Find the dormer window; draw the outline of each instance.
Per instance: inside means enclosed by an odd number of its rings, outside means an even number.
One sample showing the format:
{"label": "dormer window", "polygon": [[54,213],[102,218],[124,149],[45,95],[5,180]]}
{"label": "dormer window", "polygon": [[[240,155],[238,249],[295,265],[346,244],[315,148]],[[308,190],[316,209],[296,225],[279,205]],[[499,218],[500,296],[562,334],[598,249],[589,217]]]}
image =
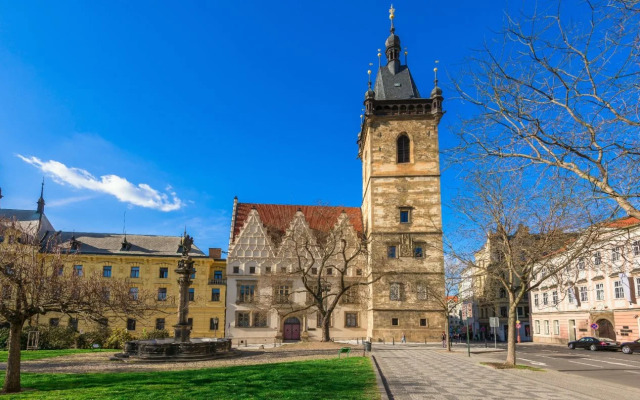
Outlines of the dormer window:
{"label": "dormer window", "polygon": [[397,142],[397,163],[406,163],[410,162],[410,138],[405,134],[403,134],[398,137]]}
{"label": "dormer window", "polygon": [[120,244],[122,245],[120,251],[129,251],[131,247],[131,243],[129,243],[125,237],[123,240],[124,241]]}
{"label": "dormer window", "polygon": [[74,235],[71,239],[70,244],[71,251],[77,251],[80,249],[81,243],[80,241],[76,240],[75,236]]}

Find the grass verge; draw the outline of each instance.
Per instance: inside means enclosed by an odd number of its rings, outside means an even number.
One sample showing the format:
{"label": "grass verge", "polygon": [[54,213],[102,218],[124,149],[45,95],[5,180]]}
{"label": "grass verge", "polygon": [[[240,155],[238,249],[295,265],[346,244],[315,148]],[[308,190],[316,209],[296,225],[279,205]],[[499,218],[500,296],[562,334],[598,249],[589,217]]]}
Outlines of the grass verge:
{"label": "grass verge", "polygon": [[26,373],[22,374],[22,386],[26,391],[16,395],[3,396],[4,399],[152,399],[273,399],[378,399],[374,372],[369,358],[352,357],[344,359],[316,360],[296,362],[178,371],[118,373],[57,374]]}
{"label": "grass verge", "polygon": [[[43,350],[27,351],[25,350],[21,351],[21,360],[25,361],[43,359],[84,353],[103,352],[109,352],[116,353],[120,350],[110,349],[64,349],[62,350]],[[8,356],[8,351],[0,351],[0,362],[7,362]]]}
{"label": "grass verge", "polygon": [[524,365],[515,365],[515,366],[502,363],[494,362],[481,362],[480,364],[492,367],[496,369],[514,369],[527,370],[540,372],[544,372],[545,370],[541,368]]}

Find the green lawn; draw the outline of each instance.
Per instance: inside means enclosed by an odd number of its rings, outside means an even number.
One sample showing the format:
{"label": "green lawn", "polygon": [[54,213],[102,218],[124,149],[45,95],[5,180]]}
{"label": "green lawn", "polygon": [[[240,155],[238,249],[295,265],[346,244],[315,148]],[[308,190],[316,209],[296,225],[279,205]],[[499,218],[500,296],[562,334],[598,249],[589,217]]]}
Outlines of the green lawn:
{"label": "green lawn", "polygon": [[1,396],[6,399],[168,399],[379,399],[375,379],[370,359],[359,357],[350,358],[256,365],[181,371],[126,373],[57,374],[22,373],[22,387],[27,390],[19,395]]}
{"label": "green lawn", "polygon": [[[41,359],[50,358],[69,355],[74,354],[84,353],[99,352],[111,352],[116,353],[120,350],[108,349],[65,349],[63,350],[49,350],[21,351],[21,360],[24,361]],[[0,351],[0,362],[6,362],[8,358],[8,351]]]}

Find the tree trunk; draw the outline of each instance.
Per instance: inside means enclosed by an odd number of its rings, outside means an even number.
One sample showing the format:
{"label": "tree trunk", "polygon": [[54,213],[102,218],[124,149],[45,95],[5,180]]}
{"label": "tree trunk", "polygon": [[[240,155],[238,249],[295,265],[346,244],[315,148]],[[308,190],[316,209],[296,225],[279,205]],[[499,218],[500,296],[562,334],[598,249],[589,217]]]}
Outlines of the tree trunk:
{"label": "tree trunk", "polygon": [[324,342],[329,342],[330,340],[330,314],[326,314],[322,322],[322,337],[321,341]]}
{"label": "tree trunk", "polygon": [[511,366],[516,366],[516,333],[515,329],[516,319],[516,315],[517,303],[512,299],[509,309],[508,321],[507,350],[507,356],[505,364]]}
{"label": "tree trunk", "polygon": [[445,326],[446,342],[446,346],[448,351],[451,352],[451,340],[450,331],[449,320],[449,316],[448,313],[445,317]]}
{"label": "tree trunk", "polygon": [[23,324],[11,322],[10,325],[10,333],[8,341],[8,358],[5,379],[3,388],[3,392],[10,393],[20,392],[21,388],[20,378],[21,348],[21,333]]}

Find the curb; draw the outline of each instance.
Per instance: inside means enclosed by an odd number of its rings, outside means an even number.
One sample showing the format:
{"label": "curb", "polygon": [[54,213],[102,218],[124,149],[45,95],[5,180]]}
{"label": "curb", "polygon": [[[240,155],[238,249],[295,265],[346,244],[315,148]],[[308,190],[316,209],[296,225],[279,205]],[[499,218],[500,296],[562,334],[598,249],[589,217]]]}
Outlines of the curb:
{"label": "curb", "polygon": [[375,370],[377,388],[380,395],[381,400],[393,400],[394,398],[391,392],[387,381],[383,374],[375,357],[372,353],[371,358],[375,365],[374,372]]}

